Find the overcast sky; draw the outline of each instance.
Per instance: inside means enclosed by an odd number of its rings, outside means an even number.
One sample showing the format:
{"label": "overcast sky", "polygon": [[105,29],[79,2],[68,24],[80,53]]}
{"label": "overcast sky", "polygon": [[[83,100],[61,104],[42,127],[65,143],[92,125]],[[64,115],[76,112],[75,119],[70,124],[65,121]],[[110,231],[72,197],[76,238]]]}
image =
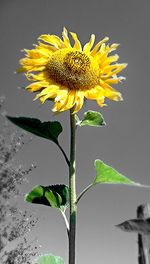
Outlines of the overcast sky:
{"label": "overcast sky", "polygon": [[[110,42],[121,43],[118,52],[121,62],[127,62],[129,67],[123,72],[128,80],[116,88],[122,93],[124,98],[124,102],[109,102],[107,107],[100,109],[95,102],[88,102],[80,112],[78,116],[83,117],[84,111],[91,110],[101,111],[108,126],[101,128],[87,127],[79,128],[77,132],[77,189],[78,193],[93,180],[95,175],[94,166],[94,160],[99,158],[111,165],[127,176],[135,181],[150,185],[150,175],[149,171],[150,157],[150,83],[150,54],[149,50],[150,44],[150,0],[91,0],[62,1],[40,0],[0,0],[0,94],[6,96],[6,102],[5,107],[8,113],[13,116],[20,115],[39,118],[43,120],[57,120],[61,121],[64,131],[60,137],[60,142],[68,152],[69,136],[69,113],[65,112],[56,117],[51,111],[52,103],[46,103],[41,106],[37,101],[33,102],[34,95],[17,88],[25,86],[27,82],[24,76],[13,74],[18,66],[18,62],[23,54],[19,51],[25,48],[32,48],[32,44],[36,43],[38,36],[45,33],[54,34],[61,36],[63,26],[78,34],[82,44],[88,41],[91,33],[95,33],[97,42],[106,36],[110,36]],[[136,208],[140,203],[150,202],[150,190],[135,187],[107,186],[96,186],[95,190],[91,190],[80,202],[78,209],[77,240],[77,263],[83,263],[90,264],[94,262],[102,264],[137,263],[137,235],[125,233],[117,229],[115,225],[127,219],[134,218],[136,214]],[[28,192],[36,184],[46,185],[60,183],[68,184],[67,167],[63,158],[54,144],[33,136],[33,139],[15,159],[24,164],[37,163],[38,167],[30,176],[28,184],[23,191]],[[67,237],[65,233],[64,224],[57,211],[46,207],[27,204],[23,203],[25,208],[36,209],[41,218],[35,232],[42,246],[42,253],[50,253],[62,256],[67,264]]]}

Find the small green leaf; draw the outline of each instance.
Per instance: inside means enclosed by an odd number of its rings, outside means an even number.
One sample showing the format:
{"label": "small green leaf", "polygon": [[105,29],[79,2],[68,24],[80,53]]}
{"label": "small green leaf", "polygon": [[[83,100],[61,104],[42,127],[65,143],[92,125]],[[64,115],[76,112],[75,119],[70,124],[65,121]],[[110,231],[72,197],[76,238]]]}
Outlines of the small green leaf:
{"label": "small green leaf", "polygon": [[56,121],[50,122],[52,121],[42,122],[38,119],[34,118],[22,117],[13,117],[7,116],[8,119],[13,123],[19,127],[35,135],[51,140],[57,144],[58,142],[58,137],[62,131],[62,127],[60,123]]}
{"label": "small green leaf", "polygon": [[115,169],[104,163],[100,160],[95,160],[96,173],[96,177],[94,181],[94,184],[103,183],[120,184],[138,185],[133,181],[129,179],[117,171]]}
{"label": "small green leaf", "polygon": [[25,201],[32,203],[39,204],[41,204],[52,207],[53,208],[58,208],[64,211],[68,205],[69,201],[69,190],[68,186],[64,185],[57,185],[45,186],[37,185],[25,196]]}
{"label": "small green leaf", "polygon": [[62,258],[58,256],[50,255],[46,254],[48,255],[43,255],[39,257],[37,264],[64,264],[64,262]]}
{"label": "small green leaf", "polygon": [[83,120],[79,120],[78,116],[76,114],[76,122],[77,120],[76,124],[80,126],[86,126],[84,125],[93,126],[99,127],[105,125],[105,122],[103,117],[101,113],[99,112],[89,110],[89,111],[84,113],[84,118]]}

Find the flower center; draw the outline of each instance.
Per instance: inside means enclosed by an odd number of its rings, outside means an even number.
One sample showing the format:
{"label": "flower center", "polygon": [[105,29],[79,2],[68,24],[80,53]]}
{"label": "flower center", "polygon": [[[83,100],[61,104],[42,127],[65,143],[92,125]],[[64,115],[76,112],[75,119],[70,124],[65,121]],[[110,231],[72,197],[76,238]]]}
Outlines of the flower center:
{"label": "flower center", "polygon": [[80,73],[85,73],[88,68],[90,68],[90,60],[86,55],[86,54],[76,51],[74,52],[70,52],[66,55],[64,63],[69,70],[75,73],[82,74]]}
{"label": "flower center", "polygon": [[99,68],[98,64],[94,61],[92,57],[87,56],[85,53],[81,52],[71,49],[63,49],[53,53],[53,54],[49,60],[47,67],[47,69],[50,79],[52,79],[57,83],[61,84],[62,86],[66,86],[70,89],[87,89],[98,84],[99,82]]}

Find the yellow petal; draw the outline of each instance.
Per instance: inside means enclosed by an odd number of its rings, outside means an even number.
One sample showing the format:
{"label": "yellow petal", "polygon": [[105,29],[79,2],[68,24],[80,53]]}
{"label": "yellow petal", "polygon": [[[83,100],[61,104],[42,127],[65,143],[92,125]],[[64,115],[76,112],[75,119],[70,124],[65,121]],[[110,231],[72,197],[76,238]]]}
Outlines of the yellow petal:
{"label": "yellow petal", "polygon": [[96,35],[92,34],[90,39],[89,42],[84,45],[83,50],[85,53],[89,53],[94,43],[95,39],[95,36]]}
{"label": "yellow petal", "polygon": [[54,112],[59,112],[61,107],[61,103],[59,101],[57,102],[56,102],[52,110]]}
{"label": "yellow petal", "polygon": [[27,90],[31,92],[35,92],[40,90],[47,86],[49,84],[46,82],[35,82],[31,84],[26,87]]}
{"label": "yellow petal", "polygon": [[34,99],[34,100],[38,100],[36,99],[40,98],[41,102],[44,103],[46,99],[53,98],[54,98],[58,95],[57,94],[59,87],[55,85],[51,85],[41,91],[39,94],[38,93]]}
{"label": "yellow petal", "polygon": [[98,105],[101,107],[106,106],[106,104],[104,104],[104,101],[105,97],[103,95],[101,98],[97,100]]}
{"label": "yellow petal", "polygon": [[48,43],[52,45],[57,48],[63,48],[64,46],[62,41],[59,37],[54,35],[44,34],[45,35],[41,35],[39,38],[40,40],[44,40],[43,41]]}
{"label": "yellow petal", "polygon": [[67,95],[66,97],[59,101],[61,105],[61,107],[59,109],[60,112],[70,109],[68,108],[67,107],[69,98]]}
{"label": "yellow petal", "polygon": [[87,99],[91,99],[92,100],[97,99],[102,96],[103,96],[105,91],[104,90],[102,87],[98,86],[95,87],[91,89],[89,89],[84,92],[84,94]]}
{"label": "yellow petal", "polygon": [[24,50],[27,54],[27,55],[30,59],[34,59],[44,57],[42,56],[47,57],[49,56],[49,53],[45,51],[43,50],[45,49],[34,49],[30,50],[24,49]]}
{"label": "yellow petal", "polygon": [[57,92],[59,90],[59,86],[55,85],[51,85],[47,87],[41,91],[39,95],[36,95],[40,97],[41,96],[49,94],[54,91]]}
{"label": "yellow petal", "polygon": [[123,80],[127,79],[126,78],[121,76],[120,77],[116,78],[118,77],[115,78],[107,79],[106,78],[105,83],[110,84],[117,84]]}
{"label": "yellow petal", "polygon": [[106,90],[110,91],[117,92],[117,91],[104,81],[102,80],[100,80],[100,84],[103,89]]}
{"label": "yellow petal", "polygon": [[71,35],[74,40],[75,43],[74,44],[73,48],[78,50],[81,51],[82,51],[82,47],[80,42],[77,36],[78,35],[72,32],[70,32]]}
{"label": "yellow petal", "polygon": [[113,43],[110,47],[108,46],[109,53],[115,50],[119,47],[120,44],[118,43]]}
{"label": "yellow petal", "polygon": [[123,100],[121,93],[116,90],[108,84],[104,82],[101,80],[100,82],[103,89],[104,87],[105,93],[104,95],[106,95],[104,96],[112,100],[119,101]]}
{"label": "yellow petal", "polygon": [[45,70],[45,66],[34,66],[36,67],[32,66],[24,66],[23,69],[24,72],[28,72],[37,71],[35,72],[40,71],[41,71]]}
{"label": "yellow petal", "polygon": [[98,50],[103,43],[109,40],[108,36],[107,38],[106,36],[105,38],[96,44],[96,45],[91,52],[91,56],[95,56]]}
{"label": "yellow petal", "polygon": [[71,45],[70,46],[70,41],[68,37],[68,32],[66,28],[64,27],[62,34],[63,38],[63,41],[66,47],[70,47]]}
{"label": "yellow petal", "polygon": [[84,102],[84,92],[82,91],[77,91],[76,97],[77,96],[75,109],[73,113],[71,114],[74,114],[78,112],[82,107]]}
{"label": "yellow petal", "polygon": [[60,90],[60,87],[57,94],[57,98],[56,96],[55,101],[64,101],[66,98],[68,93],[68,89],[65,89],[61,88]]}
{"label": "yellow petal", "polygon": [[107,72],[107,75],[103,77],[102,75],[102,79],[103,78],[105,77],[106,79],[111,76],[113,76],[117,74],[125,68],[126,68],[127,64],[125,62],[124,64],[120,64],[112,65],[108,66],[103,69],[103,73],[106,74]]}
{"label": "yellow petal", "polygon": [[109,52],[106,48],[105,44],[102,44],[101,49],[96,53],[95,58],[96,59],[98,64],[101,66],[102,66],[104,61],[106,60],[109,53]]}
{"label": "yellow petal", "polygon": [[[56,95],[56,91],[50,91],[52,92],[46,95],[41,96],[40,99],[41,103],[43,104],[46,100],[50,99],[54,99]],[[36,97],[35,99],[37,99]]]}
{"label": "yellow petal", "polygon": [[120,57],[116,54],[112,56],[109,56],[103,63],[103,67],[105,67],[105,66],[110,64],[111,63],[116,62],[119,58]]}
{"label": "yellow petal", "polygon": [[110,91],[106,91],[105,93],[105,97],[109,98],[110,100],[119,101],[123,101],[123,97],[122,97],[121,93],[120,93],[116,91],[117,92]]}
{"label": "yellow petal", "polygon": [[119,69],[120,72],[124,67],[125,69],[126,65],[127,64],[122,63],[124,64],[119,64],[107,65],[103,67],[103,71],[101,72],[107,73],[111,71],[113,71],[113,72],[118,69]]}
{"label": "yellow petal", "polygon": [[66,106],[65,105],[67,102],[68,98],[67,94],[68,96],[68,90],[64,89],[60,89],[58,92],[56,97],[55,98],[55,104],[52,110],[53,112],[57,112],[57,111],[61,112],[62,111],[61,109]]}
{"label": "yellow petal", "polygon": [[37,74],[35,74],[29,73],[25,74],[28,80],[31,81],[38,81],[47,80],[45,81],[50,82],[49,76],[48,75],[46,71],[44,71]]}
{"label": "yellow petal", "polygon": [[20,64],[24,66],[42,66],[47,64],[48,60],[47,58],[43,58],[43,57],[36,59],[32,59],[25,57],[27,58],[24,58],[20,60]]}
{"label": "yellow petal", "polygon": [[110,46],[108,45],[106,46],[104,42],[101,46],[100,50],[98,51],[96,55],[95,55],[97,60],[99,64],[103,64],[107,58],[108,54],[113,51],[117,49],[116,48],[120,45],[116,43],[115,43]]}
{"label": "yellow petal", "polygon": [[38,45],[35,45],[36,49],[43,49],[46,51],[44,52],[49,52],[51,54],[54,52],[58,50],[59,49],[53,46],[44,44],[45,43],[38,42]]}
{"label": "yellow petal", "polygon": [[63,104],[61,108],[61,111],[67,110],[71,109],[74,105],[75,104],[75,100],[76,96],[75,98],[75,92],[74,91],[70,91],[68,94],[66,99]]}

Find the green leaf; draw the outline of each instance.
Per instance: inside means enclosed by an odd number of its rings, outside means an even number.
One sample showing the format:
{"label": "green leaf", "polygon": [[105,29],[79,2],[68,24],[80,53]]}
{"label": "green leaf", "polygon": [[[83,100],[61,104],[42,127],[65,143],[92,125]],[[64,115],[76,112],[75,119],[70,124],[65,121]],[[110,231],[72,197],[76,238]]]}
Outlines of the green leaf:
{"label": "green leaf", "polygon": [[61,125],[59,122],[55,121],[51,122],[52,121],[42,122],[38,119],[34,118],[22,117],[13,117],[7,116],[8,119],[13,123],[19,127],[33,134],[50,140],[56,143],[57,145],[58,141],[58,137],[62,131],[63,130]]}
{"label": "green leaf", "polygon": [[96,176],[94,180],[94,182],[89,185],[81,192],[77,198],[77,203],[78,203],[82,196],[92,187],[97,184],[123,184],[140,187],[149,188],[150,190],[150,186],[144,185],[141,184],[133,181],[123,175],[117,171],[113,168],[106,164],[102,161],[97,159],[96,161],[95,159]]}
{"label": "green leaf", "polygon": [[79,119],[77,115],[76,116],[76,124],[80,126],[86,126],[84,125],[93,126],[99,127],[102,126],[106,124],[102,115],[100,112],[93,111],[89,110],[89,111],[84,113],[84,119],[82,120]]}
{"label": "green leaf", "polygon": [[126,177],[117,171],[115,169],[104,163],[100,160],[95,160],[96,173],[96,177],[94,181],[94,184],[103,183],[120,184],[138,185],[140,185],[131,180]]}
{"label": "green leaf", "polygon": [[43,255],[41,256],[40,256],[38,260],[38,264],[64,264],[64,262],[62,258],[58,256],[50,255]]}
{"label": "green leaf", "polygon": [[56,185],[46,186],[36,185],[29,193],[25,195],[25,201],[32,203],[39,204],[41,204],[52,207],[53,208],[58,208],[64,211],[68,205],[69,201],[69,190],[68,186],[64,185]]}

